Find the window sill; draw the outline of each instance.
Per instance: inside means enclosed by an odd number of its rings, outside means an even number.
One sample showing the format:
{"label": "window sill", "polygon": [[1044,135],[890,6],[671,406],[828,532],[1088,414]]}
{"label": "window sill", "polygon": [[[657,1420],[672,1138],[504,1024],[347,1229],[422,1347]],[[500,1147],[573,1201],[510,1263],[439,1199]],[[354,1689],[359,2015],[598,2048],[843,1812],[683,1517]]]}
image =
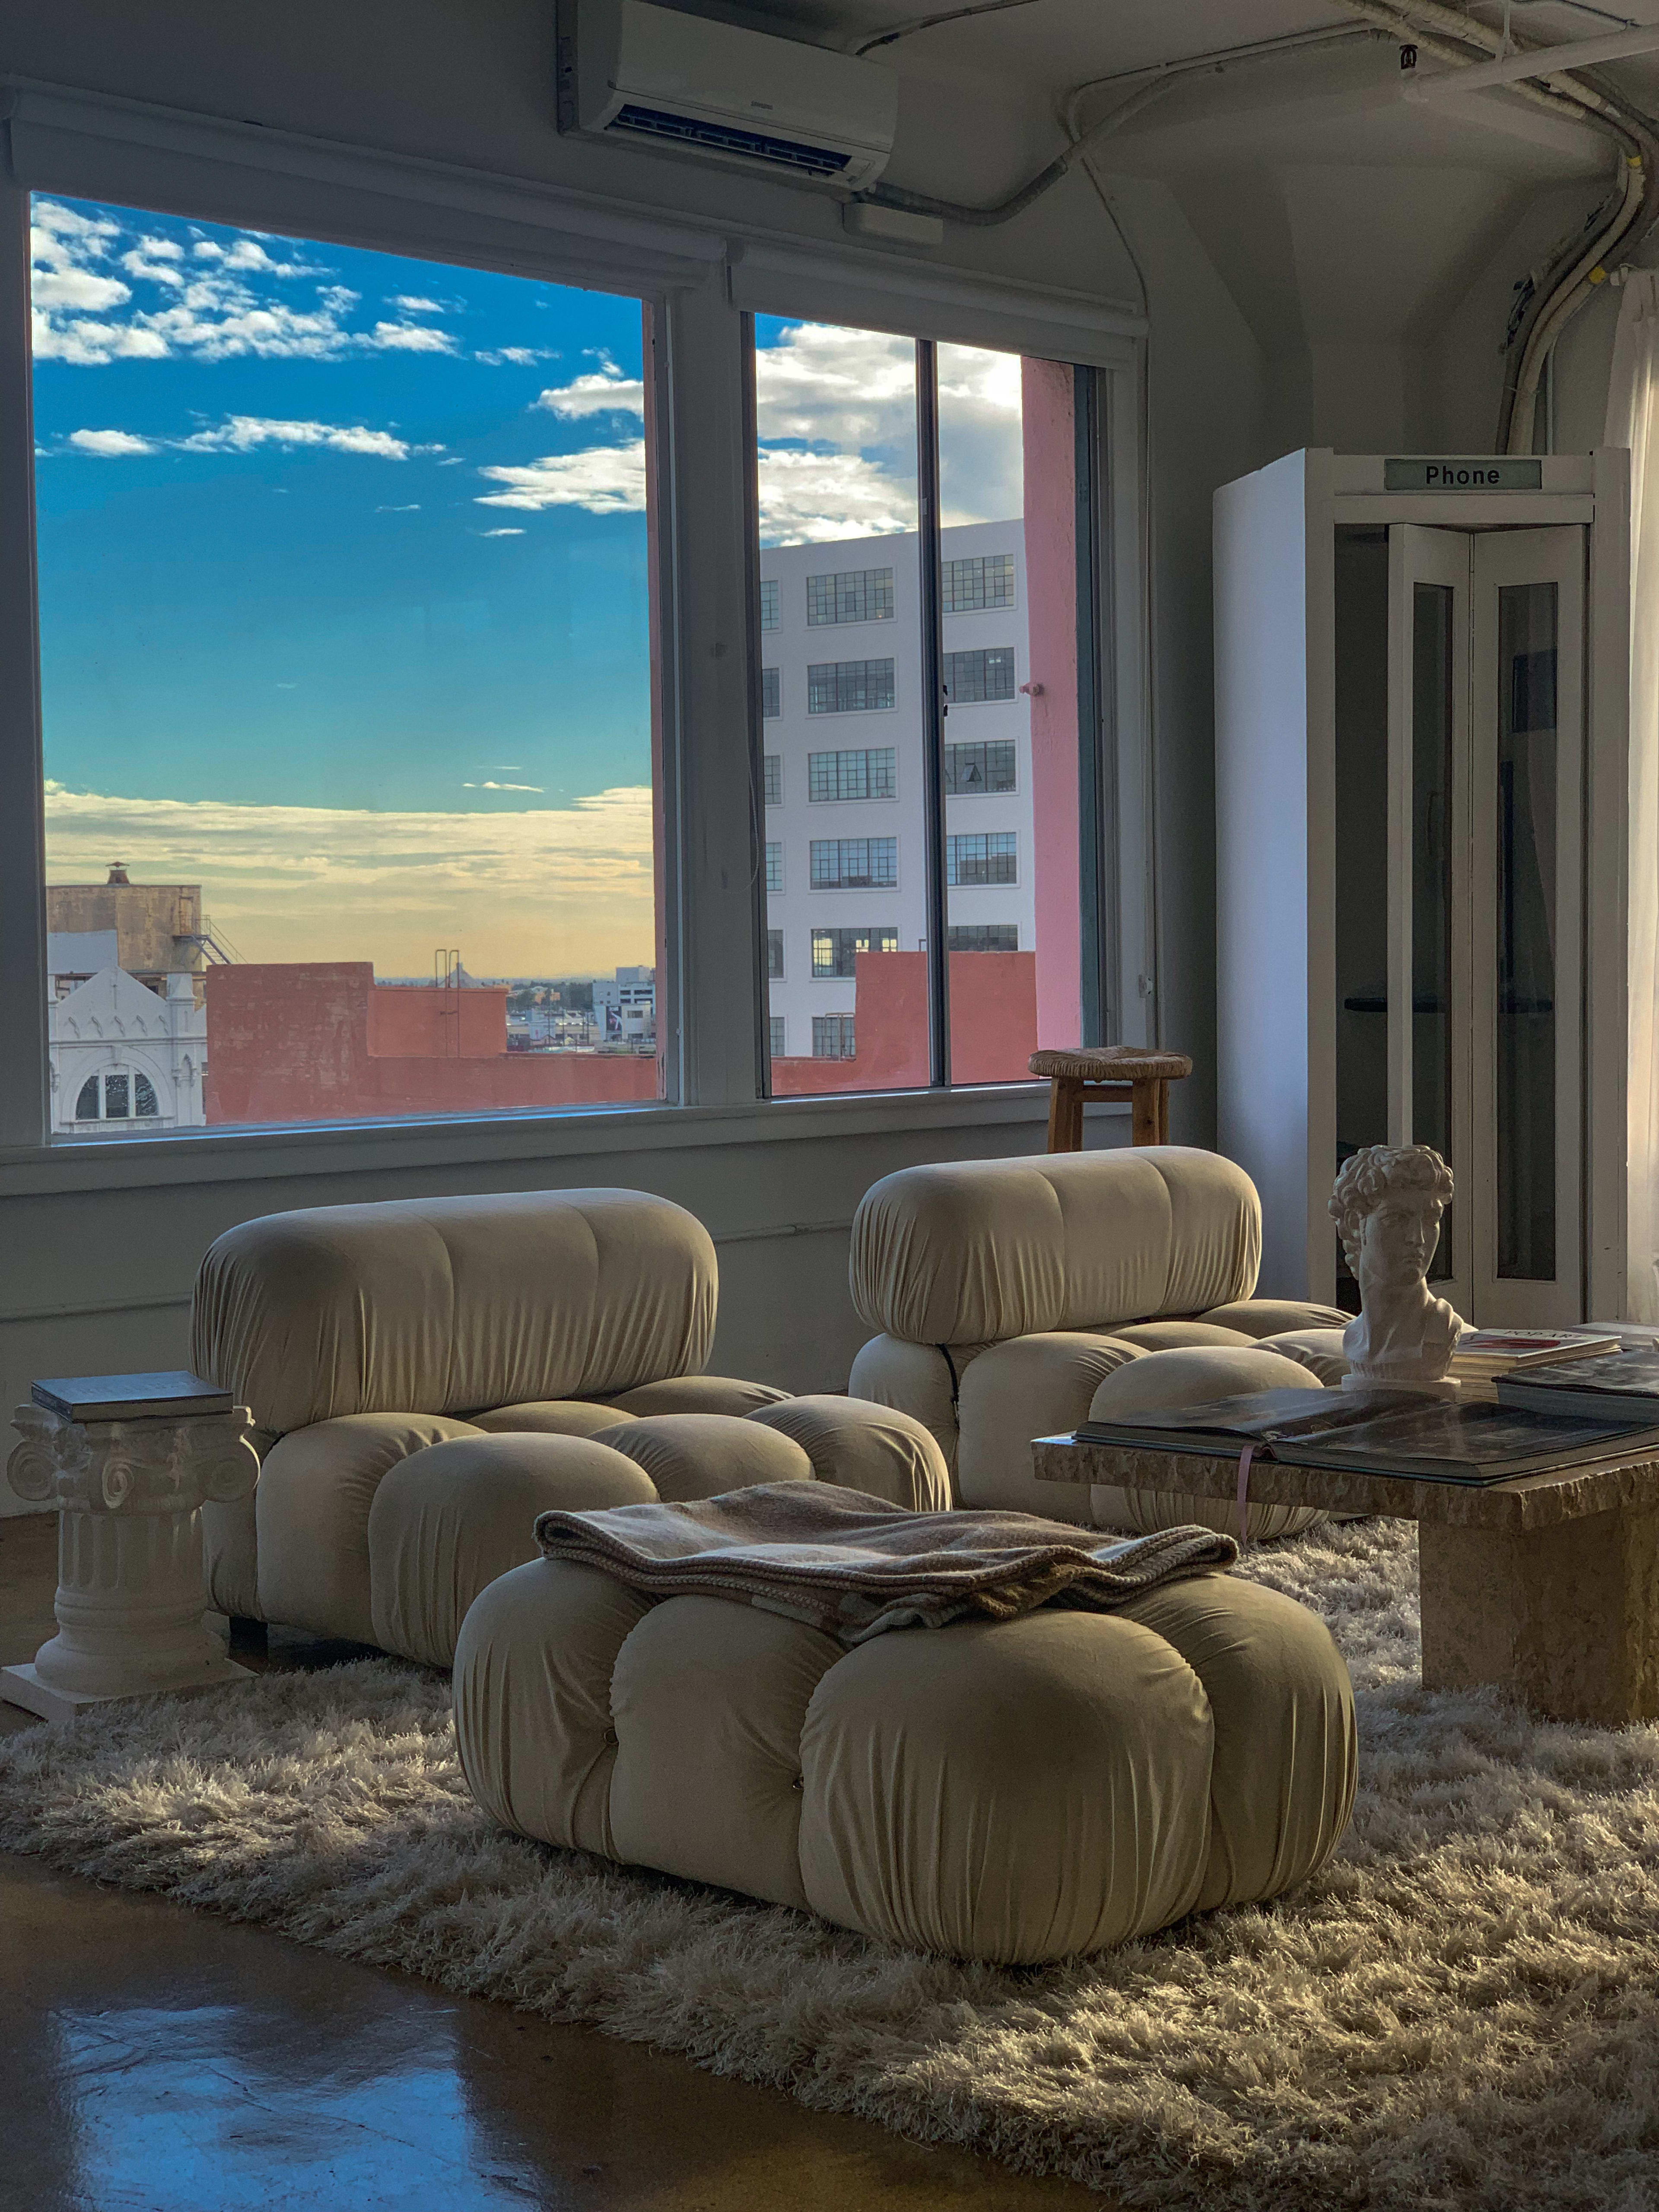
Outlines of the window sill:
{"label": "window sill", "polygon": [[[768,1143],[798,1143],[904,1131],[1047,1122],[1048,1086],[1029,1083],[933,1091],[858,1093],[696,1108],[652,1103],[605,1109],[415,1121],[290,1125],[0,1150],[0,1199],[75,1192],[337,1175],[348,1177],[387,1170],[524,1160],[559,1160]],[[1128,1107],[1109,1103],[1087,1109],[1089,1115],[1127,1115]]]}

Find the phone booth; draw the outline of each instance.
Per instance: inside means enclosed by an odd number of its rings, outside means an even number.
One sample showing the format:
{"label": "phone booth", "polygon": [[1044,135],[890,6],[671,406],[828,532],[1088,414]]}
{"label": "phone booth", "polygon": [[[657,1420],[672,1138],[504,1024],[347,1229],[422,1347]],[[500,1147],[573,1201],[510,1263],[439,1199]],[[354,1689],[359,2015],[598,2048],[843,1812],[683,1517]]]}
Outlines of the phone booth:
{"label": "phone booth", "polygon": [[1325,1206],[1338,1167],[1360,1145],[1426,1141],[1448,1159],[1456,1186],[1431,1275],[1462,1314],[1485,1325],[1543,1327],[1625,1311],[1629,495],[1626,453],[1533,457],[1354,456],[1311,450],[1290,455],[1216,495],[1218,1141],[1256,1180],[1264,1208],[1263,1291],[1357,1304]]}

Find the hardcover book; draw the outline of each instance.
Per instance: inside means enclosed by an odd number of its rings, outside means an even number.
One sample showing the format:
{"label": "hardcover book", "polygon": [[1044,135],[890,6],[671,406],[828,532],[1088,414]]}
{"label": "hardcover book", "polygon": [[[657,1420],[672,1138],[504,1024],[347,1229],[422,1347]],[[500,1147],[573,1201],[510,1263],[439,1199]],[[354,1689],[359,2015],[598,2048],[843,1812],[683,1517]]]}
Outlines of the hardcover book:
{"label": "hardcover book", "polygon": [[1307,1389],[1280,1389],[1239,1396],[1206,1405],[1144,1413],[1121,1423],[1088,1421],[1075,1431],[1079,1442],[1227,1457],[1254,1443],[1258,1456],[1290,1465],[1481,1486],[1602,1459],[1649,1442],[1659,1450],[1659,1401],[1646,1432],[1614,1419],[1495,1403],[1469,1403],[1383,1388],[1375,1391],[1323,1394],[1334,1402],[1310,1405]]}
{"label": "hardcover book", "polygon": [[1659,1423],[1659,1348],[1649,1346],[1610,1353],[1590,1360],[1546,1365],[1498,1379],[1498,1402],[1506,1407],[1641,1424]]}
{"label": "hardcover book", "polygon": [[32,1383],[31,1395],[34,1404],[76,1422],[216,1414],[231,1412],[235,1401],[231,1393],[184,1370],[42,1380]]}

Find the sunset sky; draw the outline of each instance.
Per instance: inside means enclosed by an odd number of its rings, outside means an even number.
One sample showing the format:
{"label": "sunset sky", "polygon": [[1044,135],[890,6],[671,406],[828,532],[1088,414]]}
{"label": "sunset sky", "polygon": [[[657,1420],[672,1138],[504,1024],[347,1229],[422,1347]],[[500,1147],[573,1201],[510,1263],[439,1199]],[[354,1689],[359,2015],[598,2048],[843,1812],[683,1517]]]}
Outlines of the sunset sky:
{"label": "sunset sky", "polygon": [[[49,881],[98,880],[116,858],[138,879],[201,881],[205,910],[248,959],[374,959],[380,974],[429,973],[434,946],[458,944],[474,974],[584,973],[653,957],[641,307],[626,298],[76,202],[36,198],[34,386]],[[769,543],[826,542],[915,527],[914,370],[908,340],[771,321],[758,332],[763,537]],[[942,349],[945,520],[987,520],[1019,511],[1018,367],[1012,358]]]}

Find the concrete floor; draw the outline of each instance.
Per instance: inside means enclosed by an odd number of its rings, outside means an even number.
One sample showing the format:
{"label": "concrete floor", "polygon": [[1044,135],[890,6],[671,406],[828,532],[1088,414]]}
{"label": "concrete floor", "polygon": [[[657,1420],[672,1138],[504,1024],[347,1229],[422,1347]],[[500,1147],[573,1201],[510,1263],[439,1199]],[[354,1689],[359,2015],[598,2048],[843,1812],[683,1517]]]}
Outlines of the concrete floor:
{"label": "concrete floor", "polygon": [[[970,2199],[1001,2212],[1114,2212],[1114,2201],[1061,2180],[1028,2180],[969,2154],[913,2145],[861,2121],[808,2112],[780,2094],[716,2079],[680,2061],[574,2027],[555,2026],[160,1900],[51,1874],[27,1858],[0,1856],[0,2209],[21,2212],[484,2212],[530,2205],[554,2212],[936,2212]],[[0,1520],[0,1664],[29,1657],[52,1629],[55,1519]],[[328,1646],[273,1638],[274,1666],[327,1663]],[[0,1734],[32,1723],[0,1704]]]}

